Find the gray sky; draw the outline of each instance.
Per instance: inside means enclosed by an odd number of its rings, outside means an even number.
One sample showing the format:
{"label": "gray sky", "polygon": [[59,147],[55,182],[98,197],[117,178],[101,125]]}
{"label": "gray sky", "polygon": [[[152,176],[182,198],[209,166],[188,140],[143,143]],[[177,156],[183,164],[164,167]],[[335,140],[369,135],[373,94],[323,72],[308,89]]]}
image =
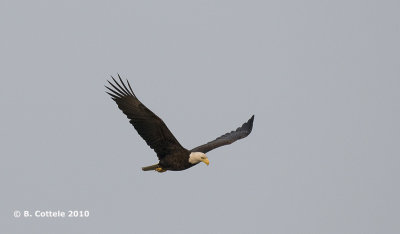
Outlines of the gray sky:
{"label": "gray sky", "polygon": [[[0,207],[0,233],[318,233],[399,233],[400,120],[400,1],[173,1],[0,1],[1,120],[0,125],[0,180],[2,187]],[[255,113],[254,131],[248,138],[207,153],[211,162],[209,168],[203,164],[182,172],[146,173],[139,168],[157,162],[155,154],[140,137],[105,92],[106,79],[117,73],[129,80],[139,99],[163,119],[182,145],[191,148],[204,143],[238,127]],[[14,210],[25,211],[90,210],[89,218],[13,218]]]}

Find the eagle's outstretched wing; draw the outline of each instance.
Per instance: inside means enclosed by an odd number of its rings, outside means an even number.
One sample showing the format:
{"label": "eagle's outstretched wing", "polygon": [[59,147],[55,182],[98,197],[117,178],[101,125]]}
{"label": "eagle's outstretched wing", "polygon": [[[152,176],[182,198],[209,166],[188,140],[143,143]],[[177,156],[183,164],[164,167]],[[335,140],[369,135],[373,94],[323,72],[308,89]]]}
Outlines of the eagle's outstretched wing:
{"label": "eagle's outstretched wing", "polygon": [[156,152],[159,159],[163,158],[167,154],[183,148],[162,120],[138,100],[133,91],[128,80],[127,82],[128,88],[124,83],[119,75],[118,75],[121,85],[111,76],[115,84],[108,81],[112,88],[105,86],[111,92],[107,92],[117,104],[118,106],[128,118],[141,137],[145,140],[148,145]]}
{"label": "eagle's outstretched wing", "polygon": [[254,114],[249,120],[240,127],[235,130],[225,134],[212,141],[205,144],[197,147],[191,150],[191,152],[201,152],[206,153],[216,148],[226,145],[230,144],[240,139],[244,138],[250,134],[252,130],[254,118]]}

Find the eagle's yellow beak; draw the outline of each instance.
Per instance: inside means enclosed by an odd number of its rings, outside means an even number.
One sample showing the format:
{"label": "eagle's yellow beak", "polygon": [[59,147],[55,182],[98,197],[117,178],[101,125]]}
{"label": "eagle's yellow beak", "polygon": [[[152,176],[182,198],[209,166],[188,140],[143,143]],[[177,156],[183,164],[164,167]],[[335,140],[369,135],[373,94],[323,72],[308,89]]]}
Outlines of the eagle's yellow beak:
{"label": "eagle's yellow beak", "polygon": [[207,158],[200,160],[203,162],[208,166],[209,164],[209,159]]}

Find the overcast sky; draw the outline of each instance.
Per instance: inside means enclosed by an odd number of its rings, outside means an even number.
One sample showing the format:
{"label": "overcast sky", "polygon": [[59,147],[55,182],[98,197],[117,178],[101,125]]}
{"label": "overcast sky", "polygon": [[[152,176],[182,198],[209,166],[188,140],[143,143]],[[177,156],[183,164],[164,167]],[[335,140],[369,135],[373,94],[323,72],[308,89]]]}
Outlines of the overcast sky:
{"label": "overcast sky", "polygon": [[[400,233],[399,215],[400,205],[400,123],[400,1],[204,1],[0,1],[0,62],[1,66],[0,109],[0,180],[1,184],[0,225],[1,233],[300,233],[334,234]],[[184,147],[193,148],[237,128],[255,114],[253,132],[246,138],[228,146],[209,152],[210,166],[202,164],[182,172],[142,172],[141,167],[157,163],[156,155],[145,143],[105,92],[106,79],[118,73],[129,80],[135,93],[143,103],[161,117]],[[88,218],[13,218],[15,210],[26,211],[89,210]]]}

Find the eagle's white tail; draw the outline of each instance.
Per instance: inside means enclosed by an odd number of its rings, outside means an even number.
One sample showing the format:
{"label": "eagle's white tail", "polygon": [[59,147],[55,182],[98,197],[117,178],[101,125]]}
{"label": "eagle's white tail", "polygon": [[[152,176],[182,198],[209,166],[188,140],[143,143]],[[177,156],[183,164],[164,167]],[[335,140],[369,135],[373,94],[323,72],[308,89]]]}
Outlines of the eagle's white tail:
{"label": "eagle's white tail", "polygon": [[142,168],[143,171],[149,171],[154,170],[160,166],[157,164],[154,165],[143,167]]}

